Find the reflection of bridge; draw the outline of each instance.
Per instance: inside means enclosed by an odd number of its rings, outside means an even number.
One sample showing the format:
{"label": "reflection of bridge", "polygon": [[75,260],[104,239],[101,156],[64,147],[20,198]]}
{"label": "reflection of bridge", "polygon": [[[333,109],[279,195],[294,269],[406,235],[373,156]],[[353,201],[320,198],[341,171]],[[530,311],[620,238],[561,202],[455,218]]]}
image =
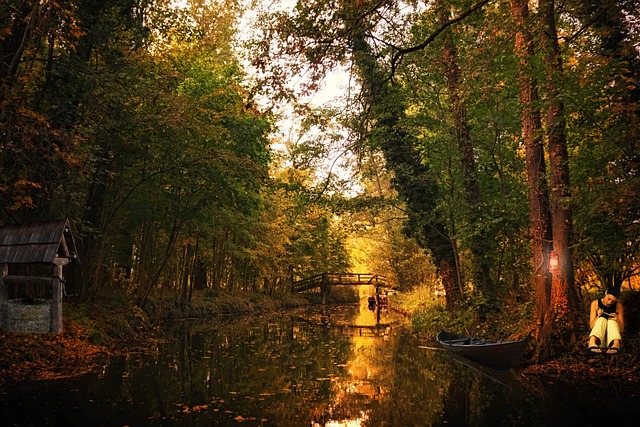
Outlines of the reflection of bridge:
{"label": "reflection of bridge", "polygon": [[347,325],[331,326],[331,333],[338,336],[359,337],[380,337],[389,335],[392,327],[392,324],[378,324],[369,326],[359,325]]}
{"label": "reflection of bridge", "polygon": [[302,317],[296,317],[296,320],[309,325],[323,327],[331,336],[350,337],[381,337],[388,336],[395,325],[395,322],[385,323],[380,323],[379,313],[378,312],[377,322],[373,325],[344,324],[339,321],[336,323],[331,323],[328,316],[322,316],[319,321]]}
{"label": "reflection of bridge", "polygon": [[292,283],[292,292],[302,292],[318,288],[322,291],[322,302],[325,303],[327,295],[332,285],[348,285],[352,286],[371,285],[377,288],[390,288],[391,286],[389,282],[385,276],[370,274],[342,273],[323,273],[307,278]]}

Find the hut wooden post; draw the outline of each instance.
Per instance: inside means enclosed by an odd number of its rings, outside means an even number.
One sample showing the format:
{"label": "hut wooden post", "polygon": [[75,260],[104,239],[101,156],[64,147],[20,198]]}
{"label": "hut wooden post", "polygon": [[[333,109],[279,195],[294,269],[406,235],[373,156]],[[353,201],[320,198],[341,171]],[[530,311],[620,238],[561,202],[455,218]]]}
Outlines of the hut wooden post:
{"label": "hut wooden post", "polygon": [[63,298],[63,287],[62,283],[63,277],[63,266],[68,264],[70,261],[66,258],[56,258],[54,261],[54,267],[52,285],[52,289],[53,293],[52,297],[51,314],[51,332],[56,333],[61,333],[63,329],[63,312],[62,308]]}
{"label": "hut wooden post", "polygon": [[4,278],[8,273],[8,265],[6,264],[0,264],[0,303],[7,302],[8,300],[8,286],[5,281]]}
{"label": "hut wooden post", "polygon": [[322,276],[321,289],[322,300],[322,304],[325,305],[327,296],[329,294],[330,288],[330,280],[327,274],[323,272]]}

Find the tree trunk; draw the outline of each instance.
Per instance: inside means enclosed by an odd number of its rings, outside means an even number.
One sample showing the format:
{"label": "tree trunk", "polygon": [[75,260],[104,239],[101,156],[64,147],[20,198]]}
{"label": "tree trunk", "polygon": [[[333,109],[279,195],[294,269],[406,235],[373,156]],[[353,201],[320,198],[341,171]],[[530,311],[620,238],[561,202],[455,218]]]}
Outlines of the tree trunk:
{"label": "tree trunk", "polygon": [[[446,34],[442,54],[442,61],[444,65],[451,108],[453,114],[456,137],[461,162],[464,190],[464,195],[468,211],[468,223],[473,227],[480,227],[469,239],[469,248],[472,260],[473,277],[475,284],[485,295],[490,302],[495,300],[495,289],[491,280],[490,271],[490,255],[493,251],[487,247],[490,241],[483,227],[484,223],[480,209],[481,196],[471,138],[471,134],[467,118],[467,109],[464,100],[461,96],[460,81],[460,73],[455,46],[451,36]],[[446,10],[440,7],[438,13],[440,24],[445,26],[449,19]]]}
{"label": "tree trunk", "polygon": [[38,22],[38,18],[41,7],[39,0],[32,2],[23,2],[17,7],[13,9],[11,28],[5,33],[0,41],[0,100],[4,99],[6,92],[14,83],[19,64],[22,62],[24,53],[29,43],[32,33]]}
{"label": "tree trunk", "polygon": [[158,282],[174,249],[179,233],[181,226],[178,220],[174,220],[174,221],[165,249],[164,253],[157,264],[154,264],[155,270],[154,274],[151,276],[147,276],[145,282],[140,281],[139,285],[140,289],[139,296],[137,300],[137,304],[142,307],[145,303],[153,288]]}
{"label": "tree trunk", "polygon": [[536,357],[539,361],[549,358],[550,338],[553,326],[546,317],[550,305],[551,285],[551,277],[548,267],[548,259],[552,235],[550,215],[548,203],[548,191],[545,178],[546,172],[542,135],[541,116],[538,105],[538,95],[537,82],[531,69],[531,59],[534,54],[533,37],[526,27],[529,17],[528,0],[511,0],[511,12],[518,26],[515,43],[515,50],[518,57],[518,69],[520,88],[522,131],[526,152],[527,183],[528,187],[533,257],[533,279],[536,297],[536,336],[538,347]]}
{"label": "tree trunk", "polygon": [[448,260],[440,259],[437,268],[445,293],[445,299],[446,309],[449,311],[454,311],[459,302],[462,300],[462,294],[458,286],[458,283],[456,279],[456,272],[454,266]]}
{"label": "tree trunk", "polygon": [[540,4],[543,14],[544,20],[542,41],[545,47],[547,103],[546,117],[548,138],[551,194],[551,213],[553,224],[553,249],[558,257],[558,267],[553,272],[551,301],[545,317],[545,324],[553,324],[561,346],[565,348],[577,342],[576,332],[578,325],[578,304],[574,281],[572,250],[572,216],[570,199],[571,195],[564,105],[560,92],[560,84],[563,74],[563,68],[557,36],[555,17],[555,0],[541,0]]}
{"label": "tree trunk", "polygon": [[447,308],[453,309],[462,299],[461,287],[455,269],[455,253],[445,225],[442,220],[433,214],[437,205],[438,189],[428,165],[422,161],[415,148],[416,144],[415,138],[402,127],[402,120],[405,114],[405,107],[400,92],[393,88],[376,62],[376,59],[362,34],[356,34],[352,41],[355,60],[363,80],[363,91],[367,97],[367,102],[371,107],[368,117],[363,118],[371,123],[364,128],[370,128],[369,138],[374,139],[384,153],[388,168],[395,173],[393,183],[401,199],[406,202],[408,214],[408,234],[415,237],[421,247],[428,249],[433,257],[446,293]]}
{"label": "tree trunk", "polygon": [[179,309],[184,310],[187,305],[187,298],[190,275],[191,244],[187,243],[183,245],[182,261],[181,264],[179,280],[178,281],[180,284],[180,297],[178,303]]}

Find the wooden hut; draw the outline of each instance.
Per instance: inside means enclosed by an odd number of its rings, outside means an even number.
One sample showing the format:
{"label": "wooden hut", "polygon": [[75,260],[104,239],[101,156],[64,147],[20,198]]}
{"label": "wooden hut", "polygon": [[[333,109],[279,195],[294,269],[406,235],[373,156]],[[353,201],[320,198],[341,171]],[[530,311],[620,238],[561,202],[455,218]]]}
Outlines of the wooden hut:
{"label": "wooden hut", "polygon": [[[62,308],[63,292],[63,266],[78,260],[77,251],[70,226],[69,221],[65,219],[56,221],[18,226],[8,226],[0,227],[0,326],[9,331],[13,331],[11,320],[11,310],[16,301],[9,300],[9,284],[18,284],[43,283],[52,286],[52,297],[45,308],[49,310],[49,332],[58,333],[62,332],[63,326]],[[48,265],[53,267],[49,271],[50,276],[36,275],[23,275],[13,274],[14,270],[20,270],[20,266],[27,265]]]}

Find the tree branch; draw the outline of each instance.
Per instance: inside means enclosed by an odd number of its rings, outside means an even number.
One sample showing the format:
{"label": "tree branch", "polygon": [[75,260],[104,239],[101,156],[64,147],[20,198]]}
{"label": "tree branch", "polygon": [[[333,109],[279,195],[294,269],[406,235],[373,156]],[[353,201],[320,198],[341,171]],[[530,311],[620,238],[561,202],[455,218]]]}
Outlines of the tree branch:
{"label": "tree branch", "polygon": [[400,60],[404,55],[424,49],[442,33],[446,29],[450,26],[464,19],[480,8],[487,4],[491,0],[482,0],[452,19],[444,23],[420,44],[405,48],[395,47],[397,51],[393,57],[391,64],[391,78],[395,73],[396,68]]}

